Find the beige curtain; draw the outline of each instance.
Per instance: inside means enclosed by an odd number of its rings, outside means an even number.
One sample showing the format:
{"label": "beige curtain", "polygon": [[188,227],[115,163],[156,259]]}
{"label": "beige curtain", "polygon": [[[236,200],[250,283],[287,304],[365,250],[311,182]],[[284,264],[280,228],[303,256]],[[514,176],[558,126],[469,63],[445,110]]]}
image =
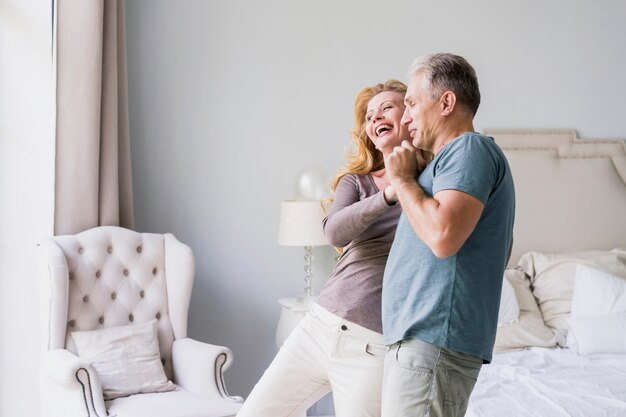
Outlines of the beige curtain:
{"label": "beige curtain", "polygon": [[57,0],[54,51],[56,74],[56,145],[54,234],[71,234],[100,225],[116,225],[133,228],[132,187],[128,117],[124,0]]}

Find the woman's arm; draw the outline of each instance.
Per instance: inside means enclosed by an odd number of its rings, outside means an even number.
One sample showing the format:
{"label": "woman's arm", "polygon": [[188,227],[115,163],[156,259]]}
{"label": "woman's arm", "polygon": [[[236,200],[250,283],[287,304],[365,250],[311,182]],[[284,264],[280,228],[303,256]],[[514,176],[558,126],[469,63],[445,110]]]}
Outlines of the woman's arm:
{"label": "woman's arm", "polygon": [[335,191],[334,200],[329,209],[328,214],[323,221],[323,226],[325,234],[332,246],[343,247],[347,245],[356,237],[370,226],[379,217],[392,207],[385,200],[384,193],[381,191],[364,199],[360,200],[360,189],[358,184],[354,175],[346,175],[340,181]]}

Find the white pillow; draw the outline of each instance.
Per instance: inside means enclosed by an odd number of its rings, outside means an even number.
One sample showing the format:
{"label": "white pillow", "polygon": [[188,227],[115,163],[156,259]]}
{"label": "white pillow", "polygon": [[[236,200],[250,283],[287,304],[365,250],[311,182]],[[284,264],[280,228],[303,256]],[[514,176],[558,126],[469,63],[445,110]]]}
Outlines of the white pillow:
{"label": "white pillow", "polygon": [[571,315],[572,318],[581,318],[597,316],[626,311],[626,279],[618,277],[606,272],[582,264],[576,266],[576,273],[575,284],[572,298]]}
{"label": "white pillow", "polygon": [[520,310],[515,293],[514,288],[505,276],[503,276],[503,280],[500,304],[498,318],[498,326],[503,326],[515,323],[517,323],[520,315]]}
{"label": "white pillow", "polygon": [[[602,330],[605,324],[602,320],[610,319],[613,313],[618,313],[626,311],[626,280],[588,266],[579,264],[576,268],[575,282],[571,306],[571,317],[568,321],[571,327],[573,322],[578,323],[579,333],[584,332],[589,322]],[[577,341],[577,335],[576,331],[570,331],[567,336],[567,348],[580,353],[589,350],[584,347],[580,347]],[[576,319],[586,319],[581,325]],[[615,335],[619,335],[619,330],[613,330]],[[583,337],[589,333],[585,332]]]}
{"label": "white pillow", "polygon": [[568,319],[571,329],[570,331],[574,334],[579,353],[584,355],[598,353],[626,353],[626,310],[618,313],[608,315],[583,318],[572,318]]}
{"label": "white pillow", "polygon": [[537,300],[543,319],[547,325],[557,333],[559,345],[565,346],[565,336],[569,327],[567,320],[571,312],[571,307],[577,264],[583,264],[620,276],[626,277],[626,249],[617,248],[610,251],[598,250],[592,250],[568,253],[551,254],[532,252],[524,254],[517,265],[531,278],[533,294]]}
{"label": "white pillow", "polygon": [[144,324],[114,327],[90,331],[80,331],[71,333],[74,340],[80,357],[91,362],[99,376],[103,390],[104,400],[110,400],[118,397],[141,393],[170,391],[176,389],[175,385],[166,378],[160,356],[157,334],[157,321],[153,320]]}
{"label": "white pillow", "polygon": [[554,347],[557,341],[555,335],[544,323],[538,306],[530,288],[530,281],[523,271],[515,269],[506,269],[504,275],[508,281],[513,287],[520,312],[518,322],[503,326],[498,326],[494,348],[495,353],[524,349],[530,347]]}

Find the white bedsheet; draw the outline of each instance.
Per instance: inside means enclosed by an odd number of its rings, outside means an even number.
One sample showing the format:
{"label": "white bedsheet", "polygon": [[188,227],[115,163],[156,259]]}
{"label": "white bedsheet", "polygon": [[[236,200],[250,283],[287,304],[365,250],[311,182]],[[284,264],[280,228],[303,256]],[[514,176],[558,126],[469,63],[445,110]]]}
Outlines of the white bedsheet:
{"label": "white bedsheet", "polygon": [[626,355],[608,354],[600,354],[581,356],[572,353],[567,349],[554,349],[535,348],[524,351],[496,354],[491,364],[483,366],[476,385],[471,397],[466,417],[621,417],[626,417]]}

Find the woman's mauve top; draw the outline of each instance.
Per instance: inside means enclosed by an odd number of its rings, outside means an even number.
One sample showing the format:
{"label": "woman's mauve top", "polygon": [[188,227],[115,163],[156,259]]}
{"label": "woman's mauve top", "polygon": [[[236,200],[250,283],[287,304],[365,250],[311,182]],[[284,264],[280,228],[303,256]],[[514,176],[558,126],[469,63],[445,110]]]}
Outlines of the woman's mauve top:
{"label": "woman's mauve top", "polygon": [[400,204],[388,205],[384,198],[384,193],[377,188],[371,175],[361,175],[347,174],[340,181],[335,191],[334,200],[323,222],[324,232],[331,245],[344,248],[343,252],[316,300],[318,304],[334,314],[374,331],[382,333],[381,308],[381,299],[383,272],[394,237],[401,210]]}

